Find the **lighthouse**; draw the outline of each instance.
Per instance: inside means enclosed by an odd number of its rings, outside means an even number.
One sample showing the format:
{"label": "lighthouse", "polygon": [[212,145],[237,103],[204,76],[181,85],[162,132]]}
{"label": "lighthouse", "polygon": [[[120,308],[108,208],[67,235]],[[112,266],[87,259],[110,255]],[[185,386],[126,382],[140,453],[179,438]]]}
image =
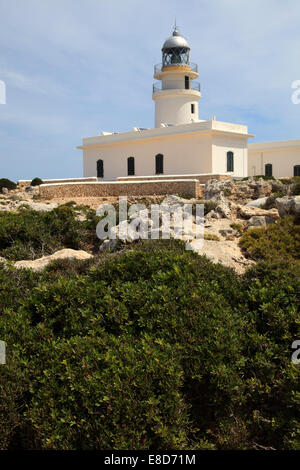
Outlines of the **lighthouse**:
{"label": "lighthouse", "polygon": [[175,23],[173,34],[164,43],[162,49],[162,63],[154,66],[154,78],[159,81],[154,83],[152,99],[155,101],[155,128],[170,126],[171,125],[175,126],[199,121],[198,116],[198,102],[201,96],[200,87],[200,83],[192,81],[198,77],[198,69],[197,65],[190,62],[190,47],[186,39],[180,33]]}
{"label": "lighthouse", "polygon": [[77,148],[83,149],[84,176],[114,182],[114,186],[109,191],[128,191],[126,194],[140,194],[149,195],[153,193],[168,194],[176,189],[170,187],[176,180],[178,184],[177,192],[184,192],[183,186],[189,183],[193,186],[196,180],[204,184],[208,179],[231,177],[246,177],[248,170],[248,155],[247,142],[252,135],[248,134],[248,129],[246,125],[217,121],[214,116],[209,120],[198,119],[198,103],[201,96],[200,85],[195,79],[199,78],[197,65],[190,62],[190,46],[175,24],[172,35],[164,42],[162,49],[162,63],[155,66],[153,75],[157,81],[153,86],[153,99],[155,103],[155,128],[146,128],[135,125],[132,130],[120,133],[113,131],[102,131],[101,135],[83,139],[83,145]]}

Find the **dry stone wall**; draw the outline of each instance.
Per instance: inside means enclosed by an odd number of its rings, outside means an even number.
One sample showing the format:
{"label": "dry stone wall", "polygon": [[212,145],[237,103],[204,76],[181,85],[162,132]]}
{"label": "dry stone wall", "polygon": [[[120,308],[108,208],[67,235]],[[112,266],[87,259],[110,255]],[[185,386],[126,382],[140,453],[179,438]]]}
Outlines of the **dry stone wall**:
{"label": "dry stone wall", "polygon": [[44,184],[40,186],[40,196],[45,199],[73,197],[86,197],[133,196],[168,195],[169,194],[184,194],[195,198],[199,198],[203,197],[204,191],[204,185],[201,185],[197,179],[180,179],[176,180],[160,180],[140,181],[134,182],[130,181],[118,182],[91,182]]}

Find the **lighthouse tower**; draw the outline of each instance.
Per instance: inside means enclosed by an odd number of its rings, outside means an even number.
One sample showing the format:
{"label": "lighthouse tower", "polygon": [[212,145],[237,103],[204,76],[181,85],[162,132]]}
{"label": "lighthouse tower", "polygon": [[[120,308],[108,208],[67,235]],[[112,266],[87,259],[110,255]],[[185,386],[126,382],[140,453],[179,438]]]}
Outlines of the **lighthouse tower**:
{"label": "lighthouse tower", "polygon": [[191,82],[198,77],[197,65],[190,62],[190,48],[188,42],[180,33],[175,25],[172,36],[165,41],[162,48],[162,63],[154,66],[154,78],[160,81],[153,84],[153,93],[152,97],[155,102],[155,127],[161,127],[167,125],[176,125],[185,124],[198,121],[198,102],[201,96],[200,89],[200,83]]}

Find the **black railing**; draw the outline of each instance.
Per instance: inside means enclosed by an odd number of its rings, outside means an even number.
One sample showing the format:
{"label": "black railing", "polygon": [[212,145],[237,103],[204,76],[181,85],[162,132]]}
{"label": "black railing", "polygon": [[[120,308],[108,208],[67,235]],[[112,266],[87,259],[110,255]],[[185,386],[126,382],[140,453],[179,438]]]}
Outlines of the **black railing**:
{"label": "black railing", "polygon": [[[175,64],[170,64],[165,67],[169,67],[168,68],[173,66],[176,67],[181,67],[179,66],[185,67],[189,67],[192,72],[194,72],[198,73],[198,68],[197,64],[191,63],[187,64],[179,63],[173,63]],[[156,64],[154,67],[154,73],[156,74],[161,72],[163,68],[163,66],[161,62],[160,64]]]}
{"label": "black railing", "polygon": [[[160,82],[155,82],[153,85],[153,93],[165,90],[170,90],[175,88],[164,88],[163,90]],[[189,90],[190,89],[200,92],[201,91],[201,87],[199,82],[193,82],[195,83],[191,83]],[[186,88],[182,88],[183,91]]]}

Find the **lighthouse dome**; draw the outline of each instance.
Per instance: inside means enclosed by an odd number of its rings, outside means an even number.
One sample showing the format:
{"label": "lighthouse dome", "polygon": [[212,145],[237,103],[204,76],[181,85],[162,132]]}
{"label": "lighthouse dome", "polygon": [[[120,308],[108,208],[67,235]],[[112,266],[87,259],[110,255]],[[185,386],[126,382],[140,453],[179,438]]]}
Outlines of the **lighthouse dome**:
{"label": "lighthouse dome", "polygon": [[190,49],[189,45],[186,39],[180,34],[180,33],[176,26],[175,28],[172,35],[167,39],[166,40],[163,45],[162,50],[172,48],[183,48]]}

